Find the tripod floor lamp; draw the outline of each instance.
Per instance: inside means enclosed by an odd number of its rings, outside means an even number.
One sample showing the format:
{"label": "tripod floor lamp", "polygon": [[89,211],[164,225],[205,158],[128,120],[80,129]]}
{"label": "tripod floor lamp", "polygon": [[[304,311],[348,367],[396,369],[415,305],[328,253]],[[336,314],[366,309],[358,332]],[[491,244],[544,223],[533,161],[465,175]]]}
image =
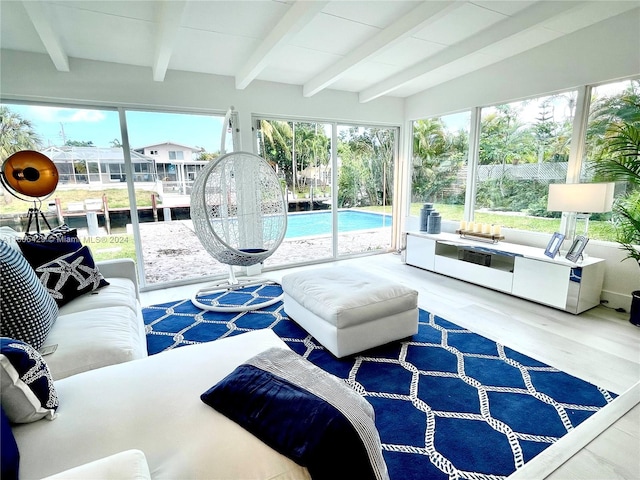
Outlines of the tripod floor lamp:
{"label": "tripod floor lamp", "polygon": [[3,162],[0,174],[0,180],[2,184],[10,194],[19,199],[28,202],[33,202],[33,206],[28,211],[28,223],[25,233],[29,233],[32,223],[34,223],[37,233],[40,233],[40,217],[50,231],[51,227],[40,208],[43,200],[49,197],[56,189],[58,182],[58,171],[54,163],[45,155],[39,152],[30,150],[22,150],[11,155]]}

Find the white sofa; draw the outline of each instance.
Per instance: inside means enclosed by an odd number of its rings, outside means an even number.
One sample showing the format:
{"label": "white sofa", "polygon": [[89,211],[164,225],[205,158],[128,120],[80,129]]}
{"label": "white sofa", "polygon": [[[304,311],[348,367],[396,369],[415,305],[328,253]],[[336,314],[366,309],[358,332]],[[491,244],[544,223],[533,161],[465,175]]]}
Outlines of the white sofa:
{"label": "white sofa", "polygon": [[[37,479],[56,474],[128,450],[139,450],[145,454],[151,479],[310,479],[308,471],[272,449],[239,426],[200,400],[200,395],[251,357],[271,347],[289,348],[270,328],[203,344],[184,347],[136,360],[79,373],[54,382],[60,403],[57,418],[12,426],[20,454],[20,479]],[[77,469],[67,475],[63,474],[55,478],[77,478]],[[101,478],[93,469],[91,478]]]}
{"label": "white sofa", "polygon": [[93,292],[85,294],[60,307],[58,316],[49,333],[42,348],[57,345],[55,352],[44,357],[55,381],[84,371],[146,357],[147,353],[146,338],[139,295],[135,262],[130,259],[118,259],[95,263],[109,284]]}
{"label": "white sofa", "polygon": [[[55,346],[54,352],[44,357],[54,380],[61,379],[85,371],[109,365],[147,357],[146,337],[139,294],[136,266],[132,259],[117,259],[95,263],[108,285],[75,298],[59,308],[57,316],[40,350]],[[0,227],[0,239],[9,247],[22,256],[21,250],[17,243],[24,235],[8,227]]]}

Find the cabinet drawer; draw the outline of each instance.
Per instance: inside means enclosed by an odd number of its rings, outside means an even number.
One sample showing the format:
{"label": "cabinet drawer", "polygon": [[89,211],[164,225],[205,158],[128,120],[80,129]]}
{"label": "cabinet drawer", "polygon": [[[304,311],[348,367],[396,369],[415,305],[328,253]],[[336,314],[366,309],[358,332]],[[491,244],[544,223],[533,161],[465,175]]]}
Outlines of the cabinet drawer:
{"label": "cabinet drawer", "polygon": [[442,274],[480,285],[503,292],[510,293],[512,289],[512,284],[513,274],[506,271],[474,264],[443,256],[436,256],[434,263],[435,271]]}
{"label": "cabinet drawer", "polygon": [[548,262],[530,259],[522,257],[516,257],[515,262],[512,294],[517,296],[555,307],[565,309],[567,302],[571,267],[566,265],[561,265]]}
{"label": "cabinet drawer", "polygon": [[434,262],[435,242],[434,240],[418,237],[414,235],[407,235],[406,242],[406,255],[405,260],[407,264],[432,271],[434,270]]}

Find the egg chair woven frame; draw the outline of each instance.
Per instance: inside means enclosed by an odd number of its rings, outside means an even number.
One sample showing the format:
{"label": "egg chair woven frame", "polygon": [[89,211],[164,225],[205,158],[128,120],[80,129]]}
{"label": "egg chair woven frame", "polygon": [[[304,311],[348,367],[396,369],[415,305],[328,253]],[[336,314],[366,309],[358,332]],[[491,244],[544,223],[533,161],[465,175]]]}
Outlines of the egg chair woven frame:
{"label": "egg chair woven frame", "polygon": [[233,266],[247,267],[261,263],[276,251],[284,238],[287,222],[287,205],[279,179],[271,165],[259,156],[246,152],[232,152],[212,161],[196,177],[191,195],[191,216],[196,234],[206,251],[218,261],[229,266],[229,280],[225,283],[219,282],[201,290],[192,298],[192,302],[203,309],[219,311],[241,311],[262,308],[281,300],[277,298],[265,303],[254,303],[250,306],[219,307],[199,302],[197,296],[222,290],[233,290],[265,282],[257,279],[246,279],[241,283],[234,277]]}

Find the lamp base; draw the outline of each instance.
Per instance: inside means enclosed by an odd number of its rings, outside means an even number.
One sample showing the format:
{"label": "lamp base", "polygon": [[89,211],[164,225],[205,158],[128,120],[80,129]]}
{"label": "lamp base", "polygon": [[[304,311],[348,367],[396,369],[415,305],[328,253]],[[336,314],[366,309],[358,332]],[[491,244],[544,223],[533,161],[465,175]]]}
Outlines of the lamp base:
{"label": "lamp base", "polygon": [[[561,219],[561,229],[565,234],[565,240],[568,244],[568,248],[571,248],[575,240],[577,234],[583,235],[588,238],[588,231],[590,214],[586,213],[564,212]],[[584,229],[583,233],[577,233],[579,231],[577,226],[580,221],[584,222]]]}
{"label": "lamp base", "polygon": [[43,212],[39,208],[33,207],[29,208],[28,215],[28,221],[25,233],[29,235],[32,222],[35,222],[36,233],[41,233],[40,221],[39,218],[41,217],[48,229],[51,230],[50,224],[48,222]]}

